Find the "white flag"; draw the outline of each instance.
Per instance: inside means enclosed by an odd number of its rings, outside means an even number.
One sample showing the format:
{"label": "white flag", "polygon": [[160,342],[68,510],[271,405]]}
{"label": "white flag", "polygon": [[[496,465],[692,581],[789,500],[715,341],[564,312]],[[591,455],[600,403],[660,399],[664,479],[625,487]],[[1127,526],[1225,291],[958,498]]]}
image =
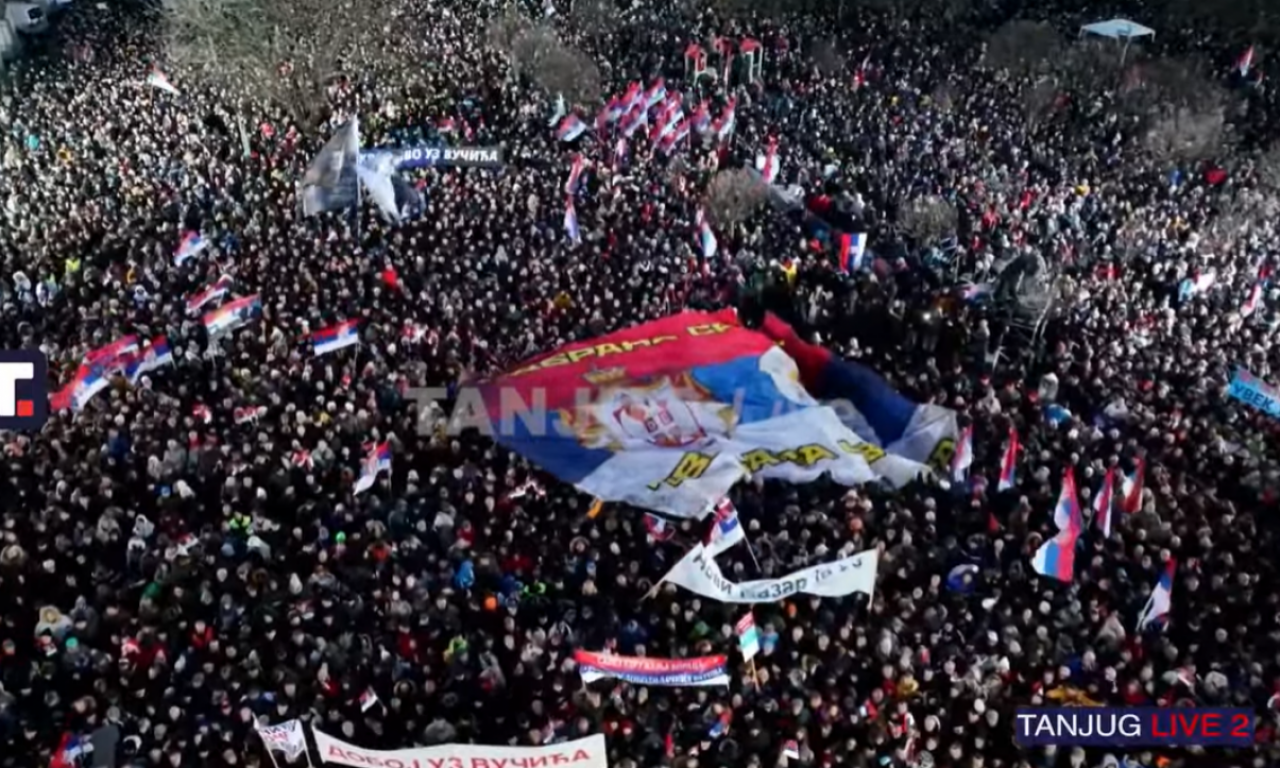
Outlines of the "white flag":
{"label": "white flag", "polygon": [[283,752],[288,760],[292,760],[305,751],[306,747],[305,737],[301,722],[297,719],[292,719],[282,723],[271,726],[259,724],[255,725],[258,734],[269,750]]}

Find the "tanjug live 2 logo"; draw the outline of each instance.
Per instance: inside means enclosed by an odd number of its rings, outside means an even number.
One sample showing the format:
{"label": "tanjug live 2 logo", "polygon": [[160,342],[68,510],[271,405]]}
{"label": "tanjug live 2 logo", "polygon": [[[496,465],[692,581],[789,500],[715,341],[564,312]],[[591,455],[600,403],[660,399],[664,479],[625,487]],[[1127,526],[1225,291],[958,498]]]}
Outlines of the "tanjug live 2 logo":
{"label": "tanjug live 2 logo", "polygon": [[47,372],[47,360],[42,352],[35,350],[0,350],[0,430],[28,431],[41,429],[48,417]]}

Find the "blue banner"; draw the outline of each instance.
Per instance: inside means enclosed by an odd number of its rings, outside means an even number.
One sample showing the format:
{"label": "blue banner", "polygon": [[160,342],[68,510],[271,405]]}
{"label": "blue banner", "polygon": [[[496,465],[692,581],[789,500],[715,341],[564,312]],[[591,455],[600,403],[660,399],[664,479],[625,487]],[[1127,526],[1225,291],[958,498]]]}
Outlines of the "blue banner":
{"label": "blue banner", "polygon": [[1231,381],[1228,392],[1230,396],[1255,408],[1276,419],[1280,419],[1280,390],[1262,381],[1245,369],[1238,369]]}
{"label": "blue banner", "polygon": [[503,167],[503,155],[501,147],[451,147],[431,145],[420,145],[398,149],[385,149],[369,150],[362,153],[362,160],[380,165],[384,160],[398,169],[411,169],[427,167],[472,167],[496,169]]}

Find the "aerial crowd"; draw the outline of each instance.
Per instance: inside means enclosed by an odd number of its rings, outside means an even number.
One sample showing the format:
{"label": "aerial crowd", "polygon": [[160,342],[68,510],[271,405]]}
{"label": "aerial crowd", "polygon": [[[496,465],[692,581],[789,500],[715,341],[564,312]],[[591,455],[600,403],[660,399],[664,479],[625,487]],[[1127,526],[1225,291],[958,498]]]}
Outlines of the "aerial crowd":
{"label": "aerial crowd", "polygon": [[[1263,182],[1244,154],[1178,164],[1154,158],[1094,105],[1062,99],[1049,117],[1028,121],[1021,94],[1035,84],[983,64],[981,47],[939,18],[866,12],[842,27],[823,14],[727,19],[661,4],[627,8],[613,33],[581,35],[567,8],[545,19],[600,60],[606,89],[621,93],[630,81],[681,83],[686,45],[729,31],[759,40],[767,53],[758,83],[702,86],[717,106],[737,98],[733,136],[721,144],[695,138],[671,155],[634,148],[623,161],[592,133],[566,143],[548,122],[557,99],[511,72],[484,32],[502,4],[398,0],[395,19],[420,18],[421,68],[387,69],[369,49],[329,91],[334,115],[318,128],[165,60],[153,10],[127,3],[78,3],[0,86],[0,349],[39,348],[48,356],[52,391],[71,382],[87,353],[127,336],[165,338],[173,360],[55,413],[40,433],[0,433],[0,767],[57,764],[63,736],[97,734],[82,764],[112,768],[271,765],[253,723],[301,719],[339,739],[376,750],[441,743],[544,744],[604,733],[610,765],[977,768],[1267,766],[1280,760],[1280,583],[1275,568],[1280,421],[1225,395],[1238,367],[1275,382],[1280,289],[1269,281],[1278,253],[1274,218],[1220,226],[1242,192]],[[785,574],[847,550],[882,550],[874,597],[789,599],[754,607],[762,647],[751,668],[733,661],[733,626],[743,611],[655,583],[708,529],[689,520],[658,542],[635,508],[593,501],[481,435],[428,428],[407,387],[447,387],[505,370],[537,353],[683,310],[731,308],[782,315],[804,337],[874,368],[908,397],[953,408],[974,432],[970,482],[922,481],[901,489],[747,482],[730,492],[752,545],[724,552],[721,568],[741,580]],[[1017,706],[1046,703],[1245,706],[1256,710],[1256,748],[1204,754],[1186,750],[1019,750],[1009,725]],[[358,113],[366,147],[433,141],[503,149],[504,167],[413,170],[422,208],[393,223],[371,206],[303,217],[296,190],[307,164],[337,126]],[[764,202],[743,220],[717,224],[714,256],[699,244],[704,191],[715,171],[754,164],[772,140],[779,186],[838,209],[868,239],[864,268],[847,270],[796,218]],[[1129,473],[1141,463],[1146,475],[1140,507],[1082,535],[1071,584],[1035,574],[1028,558],[1050,536],[1062,470],[1073,466],[1085,507],[1110,466]],[[729,686],[677,687],[582,682],[571,661],[574,648],[667,658],[729,653]],[[995,265],[1034,251],[1053,273],[1053,306],[1038,337],[1011,328],[1006,300],[973,292]],[[213,338],[187,301],[226,276],[227,298],[260,296],[260,317]],[[919,199],[944,200],[957,212],[951,232],[928,243],[894,223]],[[1138,631],[1137,618],[1169,559],[1177,565],[1167,622]],[[310,334],[354,319],[361,343],[316,357]],[[1249,82],[1237,120],[1267,122],[1274,109],[1265,82]],[[369,446],[387,443],[392,464],[366,492],[354,491]],[[1023,443],[1014,489],[996,490],[1009,428]],[[574,200],[578,238],[565,233],[565,182],[577,154],[587,159]],[[175,263],[186,232],[201,233],[202,251]],[[810,51],[827,39],[840,60],[817,65]],[[147,86],[147,73],[162,70],[177,93]],[[1163,32],[1156,46],[1193,44]],[[1224,81],[1237,52],[1221,49]]]}

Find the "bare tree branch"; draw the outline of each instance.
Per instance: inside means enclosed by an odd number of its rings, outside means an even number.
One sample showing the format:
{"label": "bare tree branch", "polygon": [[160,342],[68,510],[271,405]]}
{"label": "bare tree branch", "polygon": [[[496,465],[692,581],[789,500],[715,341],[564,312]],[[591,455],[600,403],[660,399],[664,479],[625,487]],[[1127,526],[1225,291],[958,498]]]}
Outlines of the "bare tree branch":
{"label": "bare tree branch", "polygon": [[718,172],[708,186],[705,197],[704,210],[713,223],[721,227],[727,227],[742,221],[747,218],[767,200],[767,192],[762,182],[745,169],[728,169]]}
{"label": "bare tree branch", "polygon": [[562,94],[569,103],[590,104],[599,101],[603,89],[599,69],[588,55],[561,41],[552,29],[544,25],[534,25],[513,14],[507,14],[492,23],[488,31],[488,42],[506,56],[516,74],[526,74],[541,88],[550,93]]}
{"label": "bare tree branch", "polygon": [[1122,92],[1122,107],[1139,121],[1143,146],[1160,160],[1193,161],[1207,158],[1222,150],[1228,141],[1227,111],[1230,105],[1229,95],[1217,81],[1207,75],[1208,67],[1201,62],[1184,59],[1156,59],[1139,63],[1131,73],[1132,86]]}
{"label": "bare tree branch", "polygon": [[342,72],[342,61],[353,52],[365,49],[374,42],[363,38],[373,32],[357,6],[328,3],[323,0],[167,0],[164,9],[164,29],[167,54],[176,65],[189,68],[241,98],[274,103],[286,109],[304,130],[316,130],[329,112],[325,86]]}
{"label": "bare tree branch", "polygon": [[1064,44],[1063,40],[1054,28],[1047,23],[1016,19],[1003,25],[988,37],[982,60],[984,65],[993,69],[1006,69],[1018,76],[1050,70]]}

